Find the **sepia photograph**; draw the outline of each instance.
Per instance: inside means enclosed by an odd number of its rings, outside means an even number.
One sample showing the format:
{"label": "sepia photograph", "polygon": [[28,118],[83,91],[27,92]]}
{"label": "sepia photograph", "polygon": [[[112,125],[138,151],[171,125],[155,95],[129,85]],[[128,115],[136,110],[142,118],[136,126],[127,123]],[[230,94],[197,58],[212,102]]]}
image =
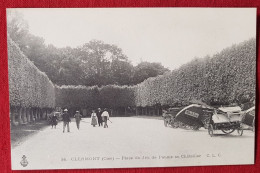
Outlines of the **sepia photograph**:
{"label": "sepia photograph", "polygon": [[11,163],[12,170],[82,169],[125,168],[202,166],[209,165],[249,165],[255,163],[255,111],[256,89],[256,8],[6,8],[7,22],[8,68],[10,117]]}

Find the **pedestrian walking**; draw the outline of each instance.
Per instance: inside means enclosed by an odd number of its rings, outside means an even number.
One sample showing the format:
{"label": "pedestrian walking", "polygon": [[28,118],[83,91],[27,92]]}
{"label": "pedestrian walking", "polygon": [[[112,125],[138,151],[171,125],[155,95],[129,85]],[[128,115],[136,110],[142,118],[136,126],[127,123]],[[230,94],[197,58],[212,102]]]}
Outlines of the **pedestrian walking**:
{"label": "pedestrian walking", "polygon": [[76,121],[76,124],[79,131],[80,126],[80,123],[82,116],[79,112],[80,111],[76,111],[76,115],[75,113],[74,117]]}
{"label": "pedestrian walking", "polygon": [[109,119],[109,114],[106,108],[105,108],[101,116],[102,116],[102,117],[104,124],[104,128],[108,128],[107,122]]}
{"label": "pedestrian walking", "polygon": [[101,115],[102,113],[101,108],[98,108],[97,112],[98,124],[99,126],[103,126],[103,123]]}
{"label": "pedestrian walking", "polygon": [[95,111],[96,110],[92,110],[91,119],[91,126],[92,124],[94,128],[96,125],[97,125],[98,121],[97,115]]}
{"label": "pedestrian walking", "polygon": [[69,123],[71,122],[70,117],[68,113],[68,111],[69,110],[65,109],[63,115],[62,114],[63,124],[63,134],[67,125],[67,132],[70,132]]}
{"label": "pedestrian walking", "polygon": [[51,120],[51,125],[53,129],[53,125],[54,126],[56,130],[57,120],[58,122],[58,117],[57,117],[55,112],[53,110],[53,112],[50,118]]}

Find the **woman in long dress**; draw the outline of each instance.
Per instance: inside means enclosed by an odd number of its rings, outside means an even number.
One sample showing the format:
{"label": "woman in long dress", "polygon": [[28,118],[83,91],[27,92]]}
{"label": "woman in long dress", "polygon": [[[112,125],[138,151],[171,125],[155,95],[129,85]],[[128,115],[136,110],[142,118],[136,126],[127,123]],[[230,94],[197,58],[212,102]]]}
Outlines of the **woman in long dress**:
{"label": "woman in long dress", "polygon": [[94,128],[98,123],[98,121],[97,114],[95,112],[95,110],[92,110],[91,119],[91,126],[92,124]]}

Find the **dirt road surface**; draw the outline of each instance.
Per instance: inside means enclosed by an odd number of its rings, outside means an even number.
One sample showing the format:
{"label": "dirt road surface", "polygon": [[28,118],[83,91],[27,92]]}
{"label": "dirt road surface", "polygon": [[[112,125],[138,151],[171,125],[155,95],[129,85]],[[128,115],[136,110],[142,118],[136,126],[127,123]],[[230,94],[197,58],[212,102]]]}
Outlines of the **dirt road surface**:
{"label": "dirt road surface", "polygon": [[[126,167],[150,167],[206,165],[221,165],[244,164],[250,164],[254,163],[254,132],[245,130],[243,136],[238,136],[236,132],[229,135],[225,135],[220,131],[215,132],[220,134],[213,137],[209,136],[206,129],[202,128],[198,131],[168,128],[164,127],[162,120],[139,118],[130,117],[126,118],[115,118],[111,118],[112,123],[108,122],[109,128],[97,127],[90,126],[90,118],[83,119],[78,130],[75,122],[70,122],[71,133],[62,133],[62,122],[59,123],[56,129],[49,127],[43,129],[38,133],[14,148],[11,153],[12,161],[12,169],[16,170],[33,169],[48,169],[103,168]],[[28,165],[23,167],[20,162],[26,160]],[[25,159],[21,158],[25,155]]]}

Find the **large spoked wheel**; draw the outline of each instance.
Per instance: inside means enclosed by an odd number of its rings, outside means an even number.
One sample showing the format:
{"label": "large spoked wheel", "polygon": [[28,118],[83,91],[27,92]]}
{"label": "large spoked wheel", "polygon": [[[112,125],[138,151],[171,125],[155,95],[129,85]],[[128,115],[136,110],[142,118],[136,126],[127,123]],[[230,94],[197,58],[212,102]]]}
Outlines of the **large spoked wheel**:
{"label": "large spoked wheel", "polygon": [[235,131],[235,129],[222,129],[222,132],[226,134],[229,134]]}
{"label": "large spoked wheel", "polygon": [[237,132],[239,136],[242,136],[243,134],[243,129],[237,129]]}
{"label": "large spoked wheel", "polygon": [[210,124],[208,126],[208,134],[212,137],[214,134],[213,130],[213,126],[214,125]]}
{"label": "large spoked wheel", "polygon": [[164,120],[164,126],[167,127],[168,123],[168,122],[165,118]]}

